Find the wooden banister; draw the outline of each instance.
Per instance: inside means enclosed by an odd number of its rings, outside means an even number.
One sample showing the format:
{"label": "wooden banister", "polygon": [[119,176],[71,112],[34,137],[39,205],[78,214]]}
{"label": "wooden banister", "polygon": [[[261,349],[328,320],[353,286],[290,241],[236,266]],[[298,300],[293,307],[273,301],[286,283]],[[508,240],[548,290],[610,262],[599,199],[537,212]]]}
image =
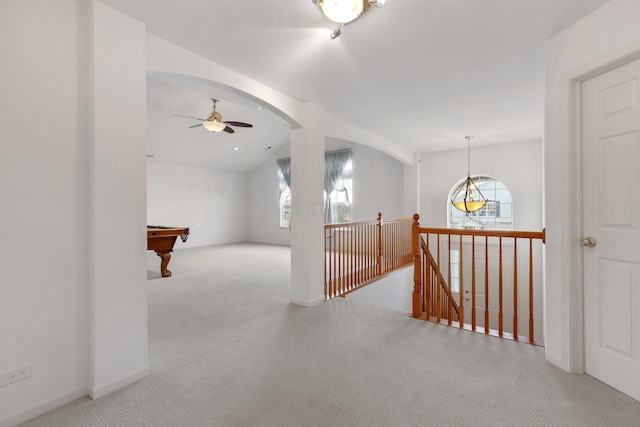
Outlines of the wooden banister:
{"label": "wooden banister", "polygon": [[[545,242],[545,232],[476,230],[437,228],[420,228],[418,213],[411,219],[385,221],[379,212],[376,220],[350,223],[325,225],[325,299],[343,296],[413,262],[414,268],[414,283],[412,297],[412,316],[494,336],[541,345],[541,341],[535,339],[535,293],[538,288],[533,274],[540,274],[540,268],[534,269],[534,240]],[[459,269],[457,276],[459,289],[456,296],[451,287],[453,265]],[[458,250],[458,262],[454,264],[451,259],[451,249]],[[523,268],[522,253],[528,252],[528,269]],[[528,280],[522,280],[521,273],[528,270]],[[528,319],[522,312],[526,306],[529,311]],[[528,245],[518,245],[518,240],[528,241]],[[519,335],[528,328],[528,336]],[[513,251],[505,250],[512,245]],[[430,239],[435,241],[430,247]],[[466,288],[470,283],[470,293]]]}
{"label": "wooden banister", "polygon": [[[436,322],[440,322],[444,317],[450,324],[455,321],[461,322],[463,315],[460,305],[455,300],[448,283],[443,276],[437,263],[429,249],[426,241],[420,237],[418,237],[420,248],[426,263],[426,275],[420,275],[419,282],[426,282],[426,290],[424,293],[418,292],[418,294],[423,294],[425,303],[423,311],[416,311],[414,306],[414,317],[419,317],[426,316],[430,318],[435,318]],[[435,303],[431,300],[434,289],[436,293]],[[420,272],[421,268],[419,264],[414,270]],[[418,253],[418,263],[420,263],[422,257]],[[416,258],[414,256],[414,263]]]}
{"label": "wooden banister", "polygon": [[516,231],[494,230],[480,230],[439,228],[419,228],[419,232],[425,234],[459,235],[464,236],[501,237],[535,239],[540,239],[544,244],[545,230],[539,232],[527,231]]}
{"label": "wooden banister", "polygon": [[423,295],[424,291],[422,286],[421,275],[422,268],[421,267],[420,246],[419,219],[419,215],[414,213],[412,228],[412,251],[414,266],[414,287],[412,295],[412,311],[413,317],[419,318],[425,310],[423,303]]}
{"label": "wooden banister", "polygon": [[411,219],[389,220],[383,220],[382,213],[378,213],[377,219],[373,221],[363,221],[350,223],[332,224],[325,225],[325,273],[324,286],[326,300],[339,296],[343,296],[399,269],[410,265],[412,260],[411,241]]}
{"label": "wooden banister", "polygon": [[[412,245],[414,264],[413,317],[453,325],[474,331],[480,330],[486,334],[541,345],[541,341],[535,339],[534,292],[541,292],[535,285],[534,274],[541,275],[541,266],[534,270],[534,240],[545,242],[545,232],[516,231],[475,230],[420,227],[417,213],[412,228]],[[451,261],[451,250],[458,250],[458,261],[455,266],[458,270],[457,278],[459,286],[457,299],[450,287],[454,265]],[[519,263],[528,263],[528,281],[521,281]],[[528,320],[521,315],[522,307],[527,307],[529,311]],[[518,240],[528,241],[528,245],[519,245]],[[528,329],[528,336],[520,335],[521,331]],[[465,324],[465,311],[469,319],[470,324]],[[470,282],[470,294],[464,287]],[[526,261],[522,260],[524,252],[528,252]],[[477,246],[484,246],[484,250],[477,251]],[[477,296],[483,296],[479,306]],[[465,309],[465,300],[471,304]],[[483,315],[477,312],[484,307]],[[513,250],[506,250],[507,246],[512,246]],[[520,297],[528,296],[527,302]],[[434,243],[430,246],[432,238]]]}

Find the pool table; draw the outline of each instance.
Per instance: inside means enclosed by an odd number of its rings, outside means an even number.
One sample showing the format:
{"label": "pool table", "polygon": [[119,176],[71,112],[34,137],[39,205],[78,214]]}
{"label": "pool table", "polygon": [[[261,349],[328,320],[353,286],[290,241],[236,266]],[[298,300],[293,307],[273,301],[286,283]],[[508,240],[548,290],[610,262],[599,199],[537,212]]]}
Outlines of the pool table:
{"label": "pool table", "polygon": [[173,274],[167,269],[170,259],[174,244],[179,235],[184,243],[187,239],[190,233],[189,228],[158,226],[147,225],[147,250],[153,250],[161,259],[161,273],[162,277],[169,277]]}

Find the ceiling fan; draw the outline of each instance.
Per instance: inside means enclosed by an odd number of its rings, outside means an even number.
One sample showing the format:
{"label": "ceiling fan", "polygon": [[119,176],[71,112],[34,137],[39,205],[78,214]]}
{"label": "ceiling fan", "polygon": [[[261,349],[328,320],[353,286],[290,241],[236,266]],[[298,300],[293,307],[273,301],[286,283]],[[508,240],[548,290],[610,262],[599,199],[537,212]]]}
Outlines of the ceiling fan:
{"label": "ceiling fan", "polygon": [[213,111],[207,119],[203,119],[189,116],[179,115],[175,115],[173,116],[188,118],[202,121],[202,123],[188,127],[193,128],[201,126],[212,132],[217,132],[224,131],[228,133],[232,133],[236,132],[229,126],[250,128],[254,126],[251,124],[235,121],[222,121],[222,115],[216,111],[216,107],[217,99],[211,98],[213,105]]}

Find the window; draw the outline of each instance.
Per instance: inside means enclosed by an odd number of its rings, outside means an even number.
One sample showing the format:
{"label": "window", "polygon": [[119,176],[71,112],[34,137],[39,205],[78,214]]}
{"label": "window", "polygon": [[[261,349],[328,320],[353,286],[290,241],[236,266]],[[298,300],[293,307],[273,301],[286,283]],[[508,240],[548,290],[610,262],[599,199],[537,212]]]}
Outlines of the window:
{"label": "window", "polygon": [[279,206],[280,210],[279,215],[281,228],[290,228],[291,208],[291,193],[290,186],[291,164],[290,158],[277,159],[278,167],[278,174],[280,194],[279,199]]}
{"label": "window", "polygon": [[352,221],[352,211],[351,207],[352,193],[352,150],[339,150],[325,153],[325,175],[324,179],[325,211],[325,224],[332,224]]}
{"label": "window", "polygon": [[[325,176],[324,183],[325,211],[325,224],[352,222],[352,213],[353,184],[352,173],[352,150],[339,150],[325,153]],[[278,175],[280,191],[279,202],[279,219],[281,228],[289,228],[291,215],[291,193],[290,186],[291,162],[290,158],[277,159],[278,165]]]}
{"label": "window", "polygon": [[450,287],[452,293],[459,293],[459,287],[460,283],[459,279],[460,275],[460,271],[459,250],[457,249],[450,249],[450,276],[451,280]]}
{"label": "window", "polygon": [[493,177],[481,175],[471,176],[473,181],[484,197],[487,201],[484,207],[477,211],[469,213],[461,211],[452,206],[450,202],[451,197],[457,194],[462,185],[464,185],[466,178],[457,183],[450,192],[447,200],[448,218],[448,228],[476,229],[497,230],[513,230],[512,205],[512,200],[510,192],[504,184]]}
{"label": "window", "polygon": [[288,186],[286,190],[280,193],[280,199],[279,203],[280,209],[280,228],[290,228],[291,208],[291,193]]}
{"label": "window", "polygon": [[352,161],[350,158],[345,165],[328,199],[325,190],[325,200],[329,199],[329,203],[325,202],[325,209],[330,209],[330,215],[325,214],[325,223],[344,223],[352,221],[352,197],[353,193],[352,186],[353,182],[352,177]]}

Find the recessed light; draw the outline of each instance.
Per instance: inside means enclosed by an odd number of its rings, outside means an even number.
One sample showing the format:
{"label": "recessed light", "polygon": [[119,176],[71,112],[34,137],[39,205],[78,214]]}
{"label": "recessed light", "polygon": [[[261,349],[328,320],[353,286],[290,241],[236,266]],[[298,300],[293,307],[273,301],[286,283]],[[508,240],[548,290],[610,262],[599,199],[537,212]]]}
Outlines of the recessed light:
{"label": "recessed light", "polygon": [[263,110],[263,107],[261,106],[257,106],[257,110]]}
{"label": "recessed light", "polygon": [[239,147],[234,147],[233,149],[236,151],[240,150],[239,149]]}

